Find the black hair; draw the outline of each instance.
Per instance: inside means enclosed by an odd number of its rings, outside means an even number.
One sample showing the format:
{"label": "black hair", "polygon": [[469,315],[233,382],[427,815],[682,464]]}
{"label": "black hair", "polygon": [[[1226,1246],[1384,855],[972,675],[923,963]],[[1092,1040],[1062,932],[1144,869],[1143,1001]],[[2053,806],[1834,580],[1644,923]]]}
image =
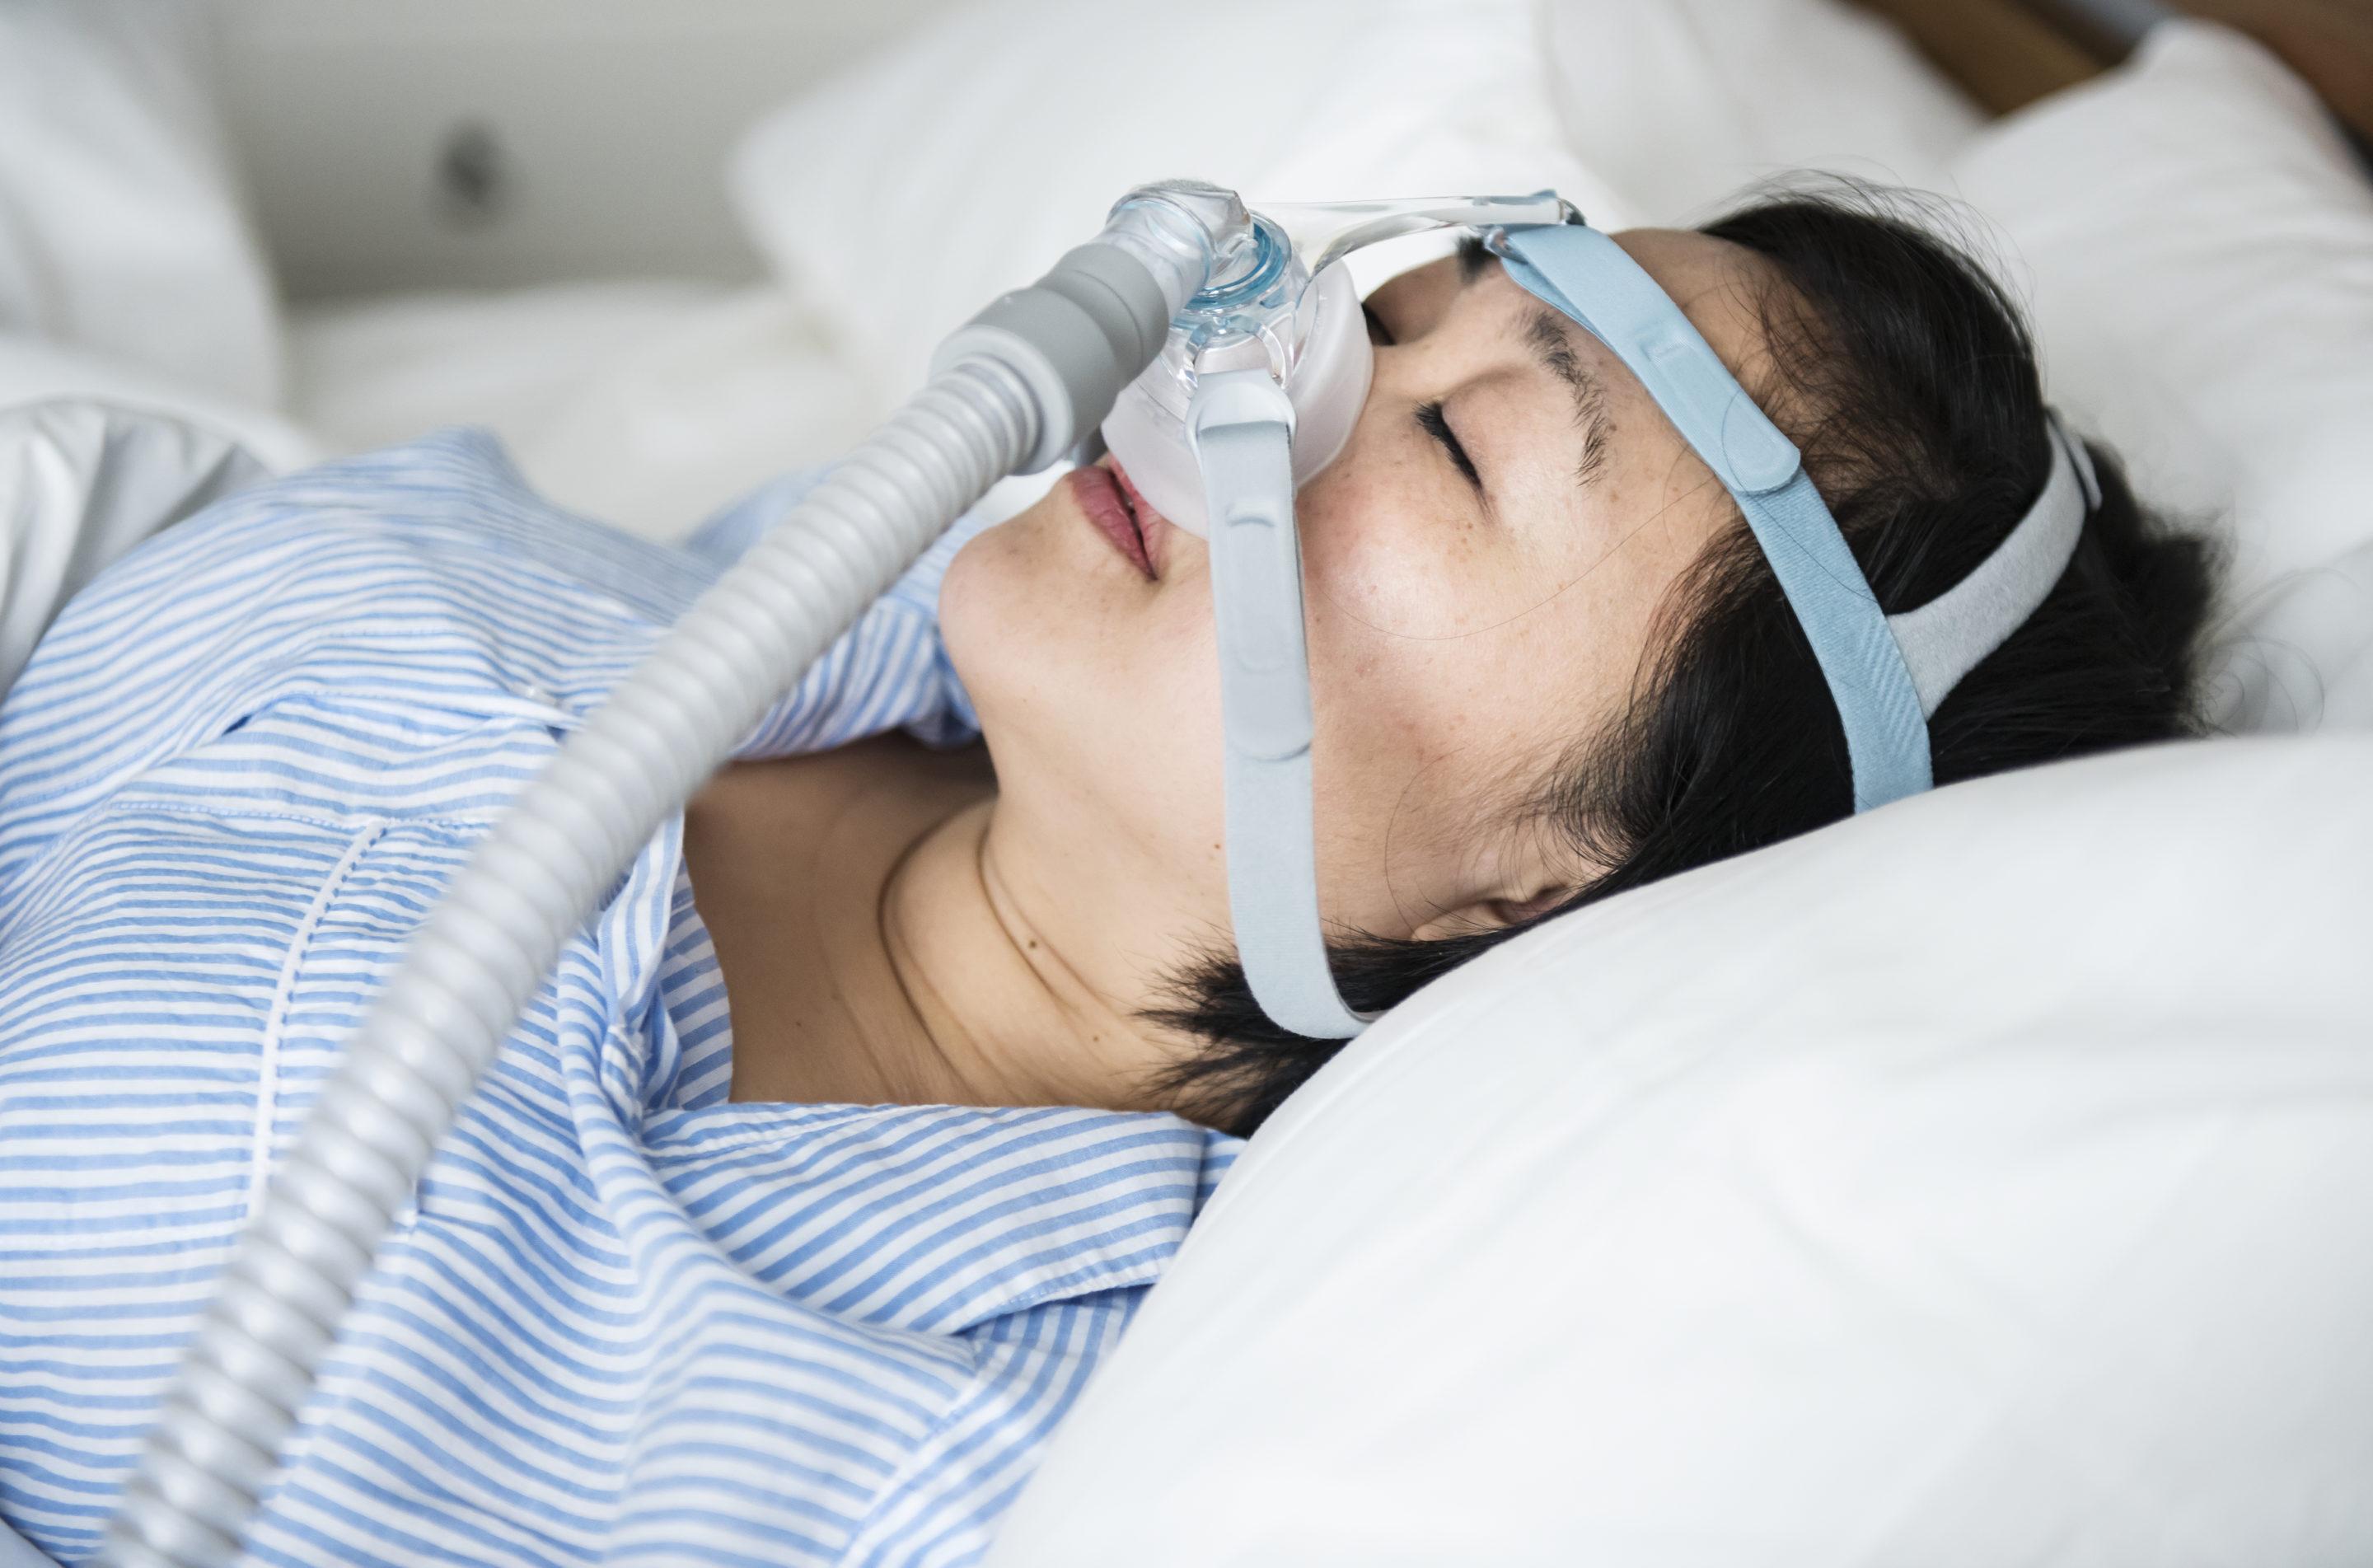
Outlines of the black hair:
{"label": "black hair", "polygon": [[[1955,586],[2001,543],[2040,493],[2050,472],[2045,412],[2032,343],[2015,304],[1976,263],[1885,193],[1845,188],[1766,197],[1701,230],[1759,254],[1781,282],[1759,303],[1771,364],[1755,395],[1794,440],[1884,610],[1914,609]],[[1354,1009],[1377,1012],[1517,932],[1573,908],[1811,830],[1852,814],[1851,778],[1841,724],[1802,628],[1742,519],[1715,537],[1673,588],[1652,636],[1650,663],[1627,712],[1579,743],[1537,804],[1537,815],[1601,872],[1561,907],[1518,925],[1425,941],[1361,937],[1329,946],[1340,990]],[[1934,774],[1939,785],[2088,753],[2196,733],[2196,646],[2209,609],[2213,562],[2203,541],[2168,531],[2144,513],[2110,453],[2091,448],[2101,493],[2067,568],[2035,614],[1956,686],[1930,720]],[[1182,1114],[1246,1134],[1341,1047],[1281,1030],[1260,1012],[1233,955],[1213,954],[1173,978],[1173,1003],[1149,1016],[1200,1042],[1157,1083]]]}

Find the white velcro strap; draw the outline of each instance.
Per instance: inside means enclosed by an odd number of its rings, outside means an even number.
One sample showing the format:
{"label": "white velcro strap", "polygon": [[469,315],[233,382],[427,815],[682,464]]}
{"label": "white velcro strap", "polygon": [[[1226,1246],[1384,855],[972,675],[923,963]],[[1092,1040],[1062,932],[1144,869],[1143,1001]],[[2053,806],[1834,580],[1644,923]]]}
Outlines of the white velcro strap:
{"label": "white velcro strap", "polygon": [[2098,505],[2098,484],[2092,477],[2088,455],[2052,415],[2046,420],[2052,464],[2045,486],[2026,516],[1994,552],[1955,588],[1916,610],[1887,617],[1926,716],[1932,717],[1960,679],[2001,645],[2035,613],[2068,567],[2091,505]]}

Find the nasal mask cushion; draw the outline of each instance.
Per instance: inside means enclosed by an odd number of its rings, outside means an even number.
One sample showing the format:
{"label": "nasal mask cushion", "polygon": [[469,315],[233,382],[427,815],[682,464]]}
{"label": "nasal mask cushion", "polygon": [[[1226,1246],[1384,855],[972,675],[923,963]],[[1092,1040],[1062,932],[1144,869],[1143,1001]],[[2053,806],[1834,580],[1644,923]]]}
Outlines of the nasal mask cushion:
{"label": "nasal mask cushion", "polygon": [[1342,451],[1368,396],[1374,363],[1362,300],[1346,264],[1337,261],[1310,280],[1300,300],[1275,313],[1269,331],[1248,333],[1233,344],[1208,346],[1194,340],[1192,326],[1174,330],[1172,342],[1151,368],[1121,393],[1101,428],[1105,442],[1141,497],[1170,521],[1199,536],[1208,534],[1203,477],[1187,427],[1188,407],[1201,375],[1265,370],[1285,392],[1296,420],[1291,457],[1296,487],[1314,478]]}
{"label": "nasal mask cushion", "polygon": [[[1229,895],[1240,961],[1257,1001],[1281,1028],[1315,1038],[1349,1038],[1371,1020],[1343,1003],[1327,963],[1316,894],[1310,747],[1313,731],[1293,493],[1339,454],[1369,392],[1374,356],[1338,240],[1303,287],[1285,255],[1228,298],[1199,298],[1177,318],[1165,353],[1120,396],[1102,432],[1141,497],[1167,518],[1210,539],[1222,679]],[[1960,585],[1914,612],[1885,615],[1794,446],[1764,415],[1665,291],[1611,239],[1577,222],[1511,215],[1485,230],[1513,280],[1598,338],[1623,361],[1737,502],[1811,646],[1844,726],[1857,813],[1933,787],[1927,720],[1957,683],[2030,616],[2065,569],[2099,489],[2082,448],[2050,420],[2051,474],[2036,503],[2004,544]],[[1416,204],[1375,204],[1409,213]]]}

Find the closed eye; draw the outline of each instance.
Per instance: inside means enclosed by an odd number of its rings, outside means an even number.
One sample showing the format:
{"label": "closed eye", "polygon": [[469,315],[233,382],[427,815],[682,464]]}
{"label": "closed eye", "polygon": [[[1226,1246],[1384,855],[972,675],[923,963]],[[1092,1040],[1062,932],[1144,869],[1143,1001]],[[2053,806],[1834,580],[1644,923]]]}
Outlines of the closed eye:
{"label": "closed eye", "polygon": [[1417,421],[1423,429],[1443,447],[1449,459],[1479,495],[1483,488],[1479,471],[1448,423],[1441,403],[1434,402],[1418,405],[1416,412]]}

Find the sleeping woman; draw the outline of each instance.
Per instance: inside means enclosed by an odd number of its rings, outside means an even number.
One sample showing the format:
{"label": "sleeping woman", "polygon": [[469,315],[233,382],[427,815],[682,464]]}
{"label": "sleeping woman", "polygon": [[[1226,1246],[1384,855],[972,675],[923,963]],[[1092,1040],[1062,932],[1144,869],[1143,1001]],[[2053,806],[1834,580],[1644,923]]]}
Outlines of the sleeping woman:
{"label": "sleeping woman", "polygon": [[[368,1280],[250,1539],[261,1562],[961,1563],[976,1559],[1078,1389],[1173,1255],[1236,1144],[1339,1047],[1268,1024],[1229,954],[1216,664],[1204,544],[1150,509],[1107,462],[995,529],[960,525],[747,737],[737,762],[645,849],[513,1033]],[[676,552],[555,513],[478,438],[450,436],[316,470],[221,504],[133,555],[69,607],[0,715],[0,1516],[65,1562],[90,1552],[232,1241],[374,987],[485,825],[792,486],[766,492]],[[1345,998],[1371,1011],[1558,912],[1838,821],[1853,806],[1844,731],[1806,637],[1730,497],[1617,356],[1473,247],[1374,295],[1374,386],[1343,456],[1303,491],[1321,901]],[[2035,503],[2053,462],[2033,352],[2013,309],[1971,263],[1918,228],[1853,202],[1785,196],[1698,230],[1619,237],[1796,446],[1885,610],[1912,610],[1963,580]],[[1954,688],[1929,723],[1938,783],[2187,733],[2207,575],[2199,546],[2150,528],[2104,453],[2097,501],[2043,605]]]}

